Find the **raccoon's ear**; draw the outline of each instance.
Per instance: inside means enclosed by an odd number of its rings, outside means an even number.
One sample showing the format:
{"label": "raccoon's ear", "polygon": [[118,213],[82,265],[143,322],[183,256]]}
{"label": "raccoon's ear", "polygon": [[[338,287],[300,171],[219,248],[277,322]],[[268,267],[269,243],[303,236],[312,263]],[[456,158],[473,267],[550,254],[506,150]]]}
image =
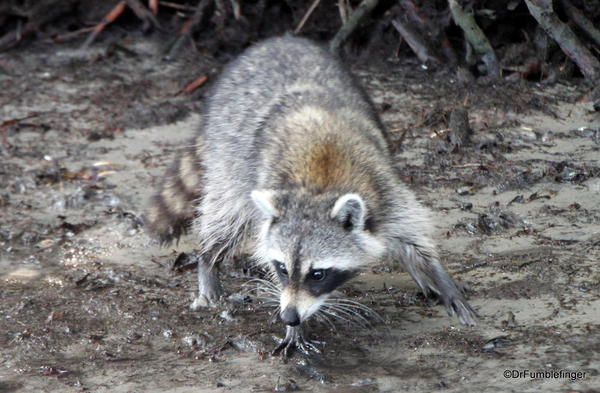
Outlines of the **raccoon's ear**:
{"label": "raccoon's ear", "polygon": [[330,214],[331,218],[336,220],[342,224],[347,229],[351,230],[356,228],[360,229],[364,227],[364,225],[366,214],[366,207],[364,201],[358,194],[350,193],[342,196],[336,201]]}
{"label": "raccoon's ear", "polygon": [[256,206],[261,212],[267,216],[272,217],[278,217],[279,213],[276,207],[274,202],[275,198],[275,191],[271,190],[253,190],[250,195],[253,201]]}

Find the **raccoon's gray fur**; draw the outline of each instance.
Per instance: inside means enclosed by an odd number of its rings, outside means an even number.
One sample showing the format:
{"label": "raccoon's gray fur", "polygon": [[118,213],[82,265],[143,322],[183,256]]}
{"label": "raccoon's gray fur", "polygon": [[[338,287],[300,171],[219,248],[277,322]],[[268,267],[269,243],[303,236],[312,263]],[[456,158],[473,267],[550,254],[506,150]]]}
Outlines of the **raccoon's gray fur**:
{"label": "raccoon's gray fur", "polygon": [[344,66],[325,49],[305,39],[287,36],[267,40],[250,48],[225,68],[208,98],[202,126],[197,136],[194,150],[183,153],[168,174],[145,219],[149,227],[163,242],[178,237],[193,218],[193,231],[199,238],[205,264],[199,270],[201,304],[220,295],[215,267],[220,261],[234,259],[249,249],[259,261],[270,269],[281,290],[281,317],[290,326],[298,325],[317,311],[333,290],[369,264],[387,261],[399,262],[426,293],[433,292],[440,296],[450,314],[456,314],[463,324],[473,325],[475,313],[440,263],[431,235],[428,212],[398,178],[387,143],[387,134],[370,100]]}

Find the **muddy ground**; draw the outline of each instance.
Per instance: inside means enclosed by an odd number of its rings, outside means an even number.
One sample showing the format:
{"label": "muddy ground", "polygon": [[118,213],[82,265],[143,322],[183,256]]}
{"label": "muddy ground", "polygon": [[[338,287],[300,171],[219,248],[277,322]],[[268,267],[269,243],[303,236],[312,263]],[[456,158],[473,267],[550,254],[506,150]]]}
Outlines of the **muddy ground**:
{"label": "muddy ground", "polygon": [[[313,339],[321,342],[322,355],[298,355],[286,362],[268,355],[284,332],[272,310],[245,292],[248,270],[229,268],[224,281],[230,298],[218,308],[195,312],[188,309],[196,286],[193,273],[170,270],[179,253],[194,251],[195,239],[189,235],[177,245],[161,248],[144,233],[141,216],[145,202],[172,155],[196,128],[206,86],[191,94],[178,94],[185,84],[206,72],[212,80],[220,65],[208,56],[190,52],[171,62],[162,61],[159,43],[143,39],[108,45],[98,44],[85,51],[41,42],[0,56],[0,252],[0,392],[268,392],[299,391],[322,392],[509,392],[600,392],[600,118],[584,94],[590,89],[572,82],[545,86],[530,82],[511,84],[479,83],[421,69],[410,61],[354,69],[367,87],[398,144],[397,159],[405,180],[432,210],[443,261],[456,278],[471,285],[470,302],[482,314],[477,327],[465,328],[447,315],[436,301],[422,296],[408,276],[390,266],[378,266],[366,272],[345,289],[347,297],[367,305],[380,315],[384,322],[317,324],[310,327]],[[452,152],[444,142],[449,110],[466,104],[474,134],[474,144]],[[505,378],[505,370],[564,372],[560,375]]]}

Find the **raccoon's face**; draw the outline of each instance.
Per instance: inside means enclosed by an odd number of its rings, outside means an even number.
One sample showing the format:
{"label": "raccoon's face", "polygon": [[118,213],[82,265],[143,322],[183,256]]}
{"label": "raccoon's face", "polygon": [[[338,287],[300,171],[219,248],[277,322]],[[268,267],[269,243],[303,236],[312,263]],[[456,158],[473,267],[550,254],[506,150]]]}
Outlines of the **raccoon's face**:
{"label": "raccoon's face", "polygon": [[364,228],[367,214],[367,208],[362,198],[356,194],[347,194],[331,198],[319,198],[312,196],[297,197],[288,193],[273,191],[255,191],[250,194],[255,204],[265,217],[258,239],[257,256],[270,267],[282,290],[280,299],[281,317],[286,324],[294,326],[306,320],[320,308],[333,291],[358,273],[361,268],[382,254],[383,250],[382,242]]}

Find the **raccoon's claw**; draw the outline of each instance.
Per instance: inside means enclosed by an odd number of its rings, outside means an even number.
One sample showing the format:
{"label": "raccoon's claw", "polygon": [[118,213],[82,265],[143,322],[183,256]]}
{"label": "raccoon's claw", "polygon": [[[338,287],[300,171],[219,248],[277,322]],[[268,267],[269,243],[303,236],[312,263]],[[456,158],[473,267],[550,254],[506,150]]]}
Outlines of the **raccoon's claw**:
{"label": "raccoon's claw", "polygon": [[442,301],[449,316],[454,316],[455,314],[461,323],[462,324],[468,326],[473,326],[477,325],[475,321],[479,315],[472,307],[464,297],[457,284],[454,289],[450,289],[446,292],[440,295]]}
{"label": "raccoon's claw", "polygon": [[427,286],[425,292],[434,293],[440,298],[449,316],[456,316],[463,325],[470,326],[476,325],[475,319],[479,316],[469,303],[464,296],[465,292],[470,289],[466,285],[457,283],[449,276],[445,270],[440,266],[435,270],[434,283]]}
{"label": "raccoon's claw", "polygon": [[446,309],[450,317],[451,316],[456,315],[459,320],[463,325],[470,326],[475,326],[476,324],[475,320],[479,315],[470,305],[466,300],[462,299],[452,299],[445,304]]}
{"label": "raccoon's claw", "polygon": [[286,335],[285,337],[272,353],[272,356],[278,356],[282,354],[284,358],[290,357],[296,349],[305,355],[309,356],[311,352],[317,353],[321,352],[312,342],[305,337],[300,325],[298,326],[286,326]]}

